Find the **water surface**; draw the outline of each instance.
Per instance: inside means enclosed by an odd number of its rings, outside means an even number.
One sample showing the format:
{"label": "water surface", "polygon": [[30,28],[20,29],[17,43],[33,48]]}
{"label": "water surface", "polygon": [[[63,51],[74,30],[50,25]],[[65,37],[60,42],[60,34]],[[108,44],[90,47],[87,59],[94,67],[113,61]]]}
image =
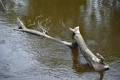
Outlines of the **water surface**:
{"label": "water surface", "polygon": [[[119,80],[120,78],[120,51],[120,1],[118,0],[65,0],[35,0],[37,1],[29,0],[2,0],[6,10],[4,10],[0,2],[0,80]],[[93,53],[99,53],[104,56],[105,60],[110,67],[109,71],[101,72],[96,72],[88,66],[84,58],[81,54],[79,50],[76,49],[72,50],[65,45],[47,39],[43,37],[38,36],[13,30],[13,29],[18,27],[18,24],[16,20],[18,17],[22,20],[26,27],[32,29],[39,30],[37,26],[37,20],[42,21],[46,19],[51,22],[46,25],[45,20],[42,24],[47,28],[51,27],[48,34],[59,39],[68,41],[72,42],[71,32],[69,30],[70,27],[73,28],[76,26],[80,26],[80,31],[87,45]],[[33,24],[35,21],[35,25],[30,25],[30,23]]]}

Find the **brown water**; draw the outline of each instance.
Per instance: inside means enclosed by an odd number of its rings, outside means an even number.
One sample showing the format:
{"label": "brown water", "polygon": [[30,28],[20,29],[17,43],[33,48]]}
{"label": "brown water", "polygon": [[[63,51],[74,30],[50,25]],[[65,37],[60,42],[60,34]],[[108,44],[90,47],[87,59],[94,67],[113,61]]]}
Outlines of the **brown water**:
{"label": "brown water", "polygon": [[[6,10],[4,10],[0,2],[0,80],[120,80],[120,30],[120,1],[118,0],[62,0],[34,0],[36,1],[30,0],[2,0]],[[25,23],[26,27],[33,29],[37,29],[37,25],[33,25],[29,26],[31,20],[31,23],[47,19],[52,22],[48,23],[50,24],[45,25],[45,21],[43,24],[48,28],[51,25],[49,32],[49,35],[61,39],[61,40],[72,41],[71,33],[68,28],[73,28],[76,26],[80,26],[80,30],[83,37],[87,45],[93,53],[99,53],[104,56],[105,60],[110,67],[110,69],[104,72],[96,72],[90,68],[84,58],[81,54],[78,49],[72,50],[65,45],[49,40],[45,38],[34,35],[12,30],[18,26],[16,19],[18,17]]]}

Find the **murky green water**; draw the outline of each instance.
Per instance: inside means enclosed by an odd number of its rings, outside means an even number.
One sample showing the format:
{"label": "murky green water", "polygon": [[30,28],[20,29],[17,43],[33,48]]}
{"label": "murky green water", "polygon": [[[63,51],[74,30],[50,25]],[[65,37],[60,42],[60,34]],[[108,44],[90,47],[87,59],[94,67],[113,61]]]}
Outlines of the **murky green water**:
{"label": "murky green water", "polygon": [[[0,80],[119,80],[120,78],[120,30],[120,1],[118,0],[62,0],[34,0],[36,1],[30,0],[2,0],[6,10],[5,12],[0,2]],[[46,19],[51,22],[47,24],[47,26],[45,22],[41,23],[48,28],[50,27],[49,34],[50,35],[59,39],[68,41],[72,41],[71,33],[68,28],[73,28],[76,26],[80,26],[80,30],[83,37],[87,45],[91,50],[94,54],[98,52],[103,55],[107,63],[110,67],[110,70],[103,72],[96,72],[89,67],[86,63],[87,63],[84,58],[81,54],[77,49],[72,50],[65,45],[49,40],[45,38],[34,35],[12,30],[18,27],[17,21],[16,20],[18,16],[28,28],[35,29],[37,30],[37,25],[30,25],[30,21],[37,24],[37,20],[42,21]]]}

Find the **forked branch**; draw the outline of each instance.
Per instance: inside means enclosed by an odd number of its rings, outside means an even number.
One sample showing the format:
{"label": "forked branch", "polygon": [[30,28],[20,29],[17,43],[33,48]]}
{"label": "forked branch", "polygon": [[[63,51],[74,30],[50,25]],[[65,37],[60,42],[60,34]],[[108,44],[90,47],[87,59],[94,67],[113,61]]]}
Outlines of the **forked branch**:
{"label": "forked branch", "polygon": [[34,30],[29,29],[25,27],[25,26],[19,18],[17,19],[20,25],[19,29],[15,29],[17,30],[30,33],[33,34],[45,37],[49,39],[51,39],[55,41],[59,42],[73,48],[74,47],[76,47],[78,45],[82,54],[83,55],[90,66],[94,68],[93,69],[100,71],[103,70],[109,69],[109,67],[105,62],[103,56],[97,53],[95,56],[90,50],[85,43],[85,42],[81,34],[80,35],[79,26],[74,28],[75,29],[70,28],[70,30],[74,33],[74,37],[76,41],[76,42],[73,43],[65,41],[60,40],[56,38],[54,38],[46,34],[46,30],[42,25],[42,21],[41,24],[38,20],[38,23],[41,30],[42,28],[42,32]]}
{"label": "forked branch", "polygon": [[60,40],[56,38],[54,38],[46,34],[46,30],[41,26],[40,28],[44,31],[42,32],[38,31],[29,29],[25,27],[25,26],[19,18],[17,18],[17,22],[18,21],[20,25],[18,29],[14,29],[17,30],[29,33],[34,34],[40,36],[47,37],[45,38],[51,39],[55,41],[59,42],[66,45],[70,47],[72,47],[72,43],[70,42]]}

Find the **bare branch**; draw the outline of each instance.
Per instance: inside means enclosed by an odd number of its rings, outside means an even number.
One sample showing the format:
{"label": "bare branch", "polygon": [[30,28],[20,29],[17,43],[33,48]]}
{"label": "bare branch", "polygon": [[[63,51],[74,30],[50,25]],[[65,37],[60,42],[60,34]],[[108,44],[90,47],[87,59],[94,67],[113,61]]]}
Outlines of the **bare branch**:
{"label": "bare branch", "polygon": [[[46,30],[42,24],[43,22],[48,20],[49,19],[43,20],[41,23],[38,19],[38,27],[41,27],[39,28],[43,31],[42,32],[34,30],[29,29],[25,27],[21,20],[18,18],[18,21],[21,27],[21,29],[17,29],[17,30],[33,34],[45,37],[52,40],[59,42],[68,46],[72,48],[74,48],[78,46],[79,46],[81,52],[90,66],[94,68],[96,70],[100,70],[98,71],[109,69],[109,66],[106,64],[105,64],[103,56],[101,56],[101,55],[97,53],[97,55],[94,55],[90,50],[85,43],[85,42],[81,34],[80,35],[79,26],[75,27],[74,29],[70,28],[69,29],[74,33],[74,37],[76,41],[77,42],[72,43],[65,41],[59,40],[61,39],[54,38],[46,34],[47,31]],[[48,22],[45,23],[48,24]]]}
{"label": "bare branch", "polygon": [[72,43],[70,42],[60,40],[56,38],[54,38],[46,34],[46,30],[44,28],[40,23],[38,20],[39,25],[43,32],[38,31],[29,29],[27,29],[19,18],[17,18],[18,21],[21,27],[20,29],[15,29],[13,30],[17,30],[29,33],[41,36],[45,37],[49,39],[51,39],[55,41],[59,42],[66,45],[70,47],[72,47]]}
{"label": "bare branch", "polygon": [[[28,21],[29,25],[27,26],[37,26],[38,31],[39,29],[40,31],[41,29],[44,34],[48,34],[48,32],[50,29],[50,28],[52,25],[50,27],[46,25],[48,25],[51,21],[50,18],[48,18],[44,20],[40,21],[39,18],[44,17],[41,15],[36,17],[34,22],[32,24],[31,20]],[[49,27],[47,28],[45,27]]]}
{"label": "bare branch", "polygon": [[89,65],[94,68],[94,69],[99,71],[109,69],[109,66],[105,64],[103,56],[97,53],[96,56],[92,53],[85,43],[85,42],[81,34],[80,35],[79,26],[75,27],[74,29],[70,28],[69,29],[74,33],[74,37],[76,41],[77,42],[79,47],[80,47],[80,50],[82,54],[85,58]]}
{"label": "bare branch", "polygon": [[[38,19],[38,27],[44,32],[42,33],[48,34],[48,32],[50,29],[50,28],[52,25],[48,28],[46,28],[49,22],[50,24],[51,20],[49,20],[49,18],[46,19],[40,22]],[[42,24],[44,21],[45,23],[44,28]]]}

